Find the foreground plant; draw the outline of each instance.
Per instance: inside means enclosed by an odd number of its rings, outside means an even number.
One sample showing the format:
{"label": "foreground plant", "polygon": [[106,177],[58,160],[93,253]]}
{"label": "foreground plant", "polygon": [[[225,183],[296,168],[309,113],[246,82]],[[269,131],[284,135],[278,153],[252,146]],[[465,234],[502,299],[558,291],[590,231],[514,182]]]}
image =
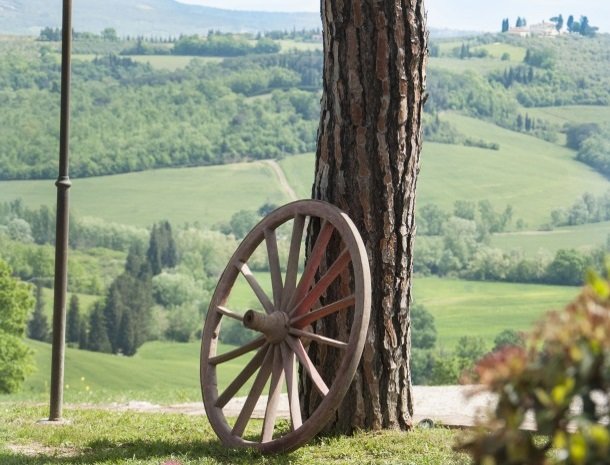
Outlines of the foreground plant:
{"label": "foreground plant", "polygon": [[[610,463],[610,430],[608,425],[607,406],[610,383],[610,282],[591,275],[587,286],[577,298],[562,311],[552,312],[539,322],[530,336],[525,348],[507,347],[488,356],[479,363],[477,371],[481,381],[488,389],[498,395],[498,402],[492,419],[477,433],[463,437],[458,448],[470,452],[475,464],[486,465],[548,465],[552,464],[581,465]],[[536,423],[537,435],[521,428],[529,410]]]}

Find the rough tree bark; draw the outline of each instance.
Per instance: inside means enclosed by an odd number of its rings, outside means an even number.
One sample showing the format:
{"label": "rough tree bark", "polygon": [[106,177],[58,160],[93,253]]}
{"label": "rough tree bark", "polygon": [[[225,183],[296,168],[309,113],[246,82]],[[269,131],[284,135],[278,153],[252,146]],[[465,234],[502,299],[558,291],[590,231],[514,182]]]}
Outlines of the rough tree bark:
{"label": "rough tree bark", "polygon": [[[410,315],[413,237],[415,232],[414,216],[416,183],[422,139],[421,122],[424,99],[427,53],[426,16],[422,0],[322,0],[322,15],[324,35],[324,84],[312,198],[329,201],[346,211],[358,226],[367,248],[373,281],[371,322],[360,367],[330,429],[336,432],[349,433],[356,428],[373,429],[390,428],[409,429],[412,424],[412,400],[410,366]],[[322,375],[331,378],[336,366],[333,353],[313,344],[309,350]],[[306,378],[301,376],[303,410],[306,415],[314,409],[319,399]],[[321,323],[314,330],[329,335],[340,335],[348,320]],[[310,243],[316,233],[314,225],[309,231]],[[336,287],[349,286],[344,278]]]}

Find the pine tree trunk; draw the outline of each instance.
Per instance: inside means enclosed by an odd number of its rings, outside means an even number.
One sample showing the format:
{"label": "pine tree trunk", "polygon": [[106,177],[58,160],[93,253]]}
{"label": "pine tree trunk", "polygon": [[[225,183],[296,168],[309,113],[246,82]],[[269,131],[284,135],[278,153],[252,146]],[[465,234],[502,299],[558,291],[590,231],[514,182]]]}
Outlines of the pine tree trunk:
{"label": "pine tree trunk", "polygon": [[[410,369],[410,320],[409,311],[413,252],[415,193],[422,139],[421,126],[427,56],[427,37],[423,0],[323,0],[322,7],[324,38],[324,82],[313,197],[331,202],[346,211],[358,226],[367,248],[372,274],[372,308],[371,321],[360,367],[330,429],[335,432],[349,433],[356,428],[371,429],[389,428],[408,429],[412,426],[413,406]],[[337,363],[322,349],[311,345],[311,356],[323,375],[331,378]],[[305,415],[313,411],[318,400],[307,378],[302,376],[302,404]],[[328,335],[340,334],[342,322],[325,322],[314,330]]]}

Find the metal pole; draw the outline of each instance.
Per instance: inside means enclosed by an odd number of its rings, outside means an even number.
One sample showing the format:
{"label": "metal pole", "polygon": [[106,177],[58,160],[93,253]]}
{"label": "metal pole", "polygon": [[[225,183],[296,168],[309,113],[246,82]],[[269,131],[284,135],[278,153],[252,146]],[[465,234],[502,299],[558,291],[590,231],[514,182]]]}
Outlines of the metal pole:
{"label": "metal pole", "polygon": [[67,280],[68,237],[69,229],[69,189],[71,185],[69,177],[69,123],[72,25],[71,17],[72,0],[63,0],[62,43],[61,105],[60,133],[59,176],[56,182],[57,190],[56,234],[55,259],[54,301],[53,322],[52,363],[50,405],[50,412],[49,421],[62,421],[65,346]]}

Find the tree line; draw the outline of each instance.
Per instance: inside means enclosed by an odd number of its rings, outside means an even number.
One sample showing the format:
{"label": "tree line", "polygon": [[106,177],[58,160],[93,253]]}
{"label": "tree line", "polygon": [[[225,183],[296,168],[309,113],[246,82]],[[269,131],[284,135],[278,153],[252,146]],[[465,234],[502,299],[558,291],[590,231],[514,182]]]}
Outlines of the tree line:
{"label": "tree line", "polygon": [[[264,158],[277,158],[313,150],[319,114],[317,84],[320,78],[320,54],[313,52],[293,52],[284,57],[248,61],[238,66],[229,61],[218,64],[194,62],[184,70],[161,71],[115,55],[98,57],[91,62],[75,61],[73,69],[74,97],[73,121],[72,174],[80,177],[121,173],[162,167],[206,165]],[[59,64],[49,55],[32,61],[20,56],[0,56],[0,99],[4,110],[1,116],[0,134],[5,142],[0,164],[0,179],[23,179],[54,178],[56,169],[57,120],[51,116],[59,110]],[[254,100],[246,98],[257,94],[270,94],[270,98]]]}
{"label": "tree line", "polygon": [[[569,33],[591,37],[595,36],[599,28],[591,25],[587,16],[581,16],[579,21],[575,20],[574,15],[569,15],[567,21],[565,22],[566,28]],[[554,23],[556,31],[561,31],[564,25],[564,19],[562,14],[559,14],[550,18],[550,22]],[[526,18],[518,16],[514,24],[514,28],[522,28],[527,26],[527,22]],[[502,21],[501,30],[502,33],[507,33],[510,29],[510,19],[505,17]]]}
{"label": "tree line", "polygon": [[491,234],[504,231],[512,220],[512,208],[508,205],[503,212],[496,212],[486,200],[478,203],[467,201],[455,201],[453,212],[447,212],[434,204],[423,205],[418,212],[419,231],[422,236],[418,237],[415,251],[414,270],[418,274],[455,277],[472,280],[512,282],[578,286],[583,284],[588,269],[603,270],[605,257],[610,250],[610,243],[587,252],[570,249],[560,249],[554,255],[543,251],[532,257],[517,251],[506,251],[490,246]]}

